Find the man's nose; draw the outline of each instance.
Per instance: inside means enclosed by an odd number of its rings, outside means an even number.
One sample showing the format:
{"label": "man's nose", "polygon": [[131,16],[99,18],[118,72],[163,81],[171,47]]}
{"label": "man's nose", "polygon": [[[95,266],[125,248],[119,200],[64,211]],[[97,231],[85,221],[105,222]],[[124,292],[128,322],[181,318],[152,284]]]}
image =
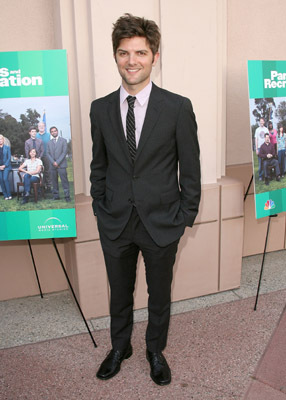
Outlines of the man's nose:
{"label": "man's nose", "polygon": [[129,64],[131,65],[135,65],[137,62],[137,58],[135,54],[130,54],[129,57]]}

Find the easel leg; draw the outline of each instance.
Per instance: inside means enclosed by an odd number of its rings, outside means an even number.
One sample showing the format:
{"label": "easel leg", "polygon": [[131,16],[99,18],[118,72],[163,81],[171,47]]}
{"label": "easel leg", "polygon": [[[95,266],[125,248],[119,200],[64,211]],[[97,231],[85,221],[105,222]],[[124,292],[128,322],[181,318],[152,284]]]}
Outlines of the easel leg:
{"label": "easel leg", "polygon": [[39,289],[41,297],[42,299],[43,297],[43,296],[40,283],[37,271],[35,262],[33,254],[31,244],[29,239],[28,241],[29,247],[32,260],[35,273]]}
{"label": "easel leg", "polygon": [[250,189],[250,187],[252,183],[253,179],[253,174],[250,180],[249,184],[244,197],[244,201],[245,201],[247,196]]}
{"label": "easel leg", "polygon": [[75,301],[80,312],[83,320],[85,324],[92,341],[95,347],[97,347],[97,346],[90,330],[86,320],[82,311],[79,303],[77,299],[74,291],[68,276],[65,268],[58,250],[54,239],[52,237],[52,241],[57,254],[58,258],[60,262],[64,273],[70,288]]}
{"label": "easel leg", "polygon": [[260,288],[263,271],[264,262],[266,251],[268,238],[270,223],[271,218],[273,217],[277,217],[277,214],[269,216],[267,230],[266,236],[264,249],[262,261],[260,274],[258,286],[257,291],[256,299],[254,309],[255,312],[257,308],[258,299]]}

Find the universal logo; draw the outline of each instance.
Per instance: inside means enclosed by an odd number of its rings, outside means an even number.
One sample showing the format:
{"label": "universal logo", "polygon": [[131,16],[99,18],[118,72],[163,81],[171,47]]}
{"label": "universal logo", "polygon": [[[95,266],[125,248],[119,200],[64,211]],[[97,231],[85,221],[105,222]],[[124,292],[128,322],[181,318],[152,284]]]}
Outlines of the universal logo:
{"label": "universal logo", "polygon": [[63,222],[59,219],[55,217],[51,217],[47,219],[46,220],[43,225],[38,225],[38,231],[41,232],[62,231],[66,231],[70,228],[69,227],[67,224],[61,223]]}

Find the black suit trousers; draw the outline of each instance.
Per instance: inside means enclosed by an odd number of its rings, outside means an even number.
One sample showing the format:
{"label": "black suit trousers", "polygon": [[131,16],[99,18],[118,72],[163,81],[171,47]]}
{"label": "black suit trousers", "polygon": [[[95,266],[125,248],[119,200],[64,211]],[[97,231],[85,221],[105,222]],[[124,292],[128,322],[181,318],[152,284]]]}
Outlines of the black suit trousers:
{"label": "black suit trousers", "polygon": [[141,251],[145,264],[146,280],[148,288],[148,324],[146,334],[146,341],[147,349],[152,352],[162,351],[166,345],[170,316],[171,294],[171,287],[173,275],[173,270],[179,239],[165,247],[159,247],[153,240],[148,233],[139,217],[135,207],[133,207],[132,213],[128,222],[124,230],[117,240],[110,240],[100,229],[100,222],[99,229],[101,242],[104,254],[108,277],[111,291],[110,298],[111,333],[112,347],[116,349],[122,350],[127,347],[131,340],[133,321],[133,295],[136,278],[136,268],[139,251]]}

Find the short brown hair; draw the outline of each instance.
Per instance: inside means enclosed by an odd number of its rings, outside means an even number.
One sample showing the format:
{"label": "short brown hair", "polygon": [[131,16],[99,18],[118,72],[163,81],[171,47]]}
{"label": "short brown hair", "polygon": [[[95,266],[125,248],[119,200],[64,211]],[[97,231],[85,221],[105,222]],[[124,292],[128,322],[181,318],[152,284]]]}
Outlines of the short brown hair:
{"label": "short brown hair", "polygon": [[136,36],[141,37],[145,37],[154,56],[158,52],[161,36],[159,28],[154,21],[139,17],[136,17],[128,13],[126,13],[118,19],[113,26],[112,38],[113,50],[114,56],[118,48],[121,40],[127,38],[131,38]]}

